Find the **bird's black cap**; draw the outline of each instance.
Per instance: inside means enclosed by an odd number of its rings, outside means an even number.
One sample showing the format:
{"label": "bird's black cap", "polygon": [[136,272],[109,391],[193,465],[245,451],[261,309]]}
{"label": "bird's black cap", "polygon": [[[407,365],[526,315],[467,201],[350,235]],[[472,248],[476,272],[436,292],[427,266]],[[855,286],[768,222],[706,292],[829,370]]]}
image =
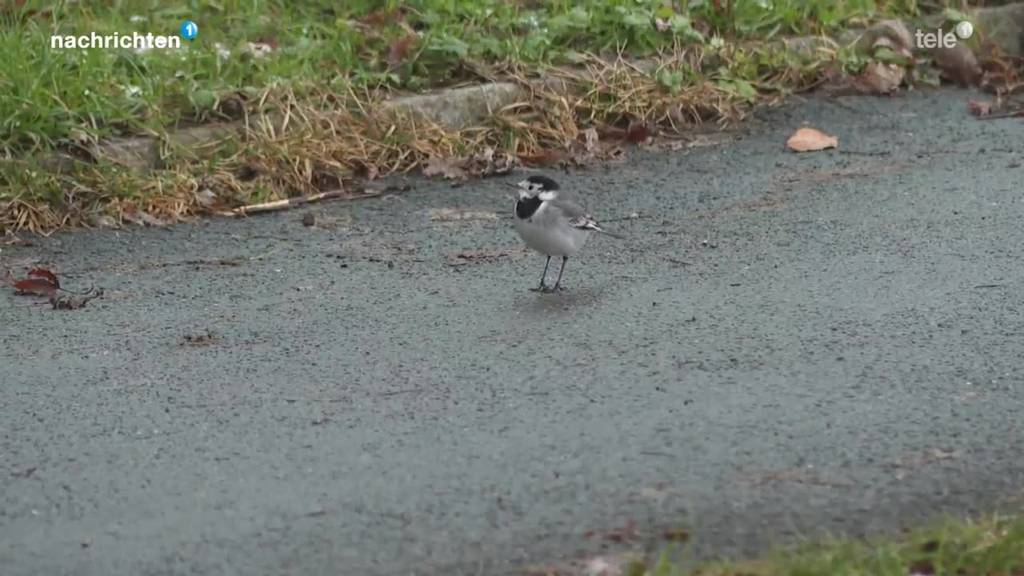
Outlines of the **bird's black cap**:
{"label": "bird's black cap", "polygon": [[559,185],[552,179],[542,175],[531,175],[526,180],[532,183],[541,185],[544,190],[559,190]]}

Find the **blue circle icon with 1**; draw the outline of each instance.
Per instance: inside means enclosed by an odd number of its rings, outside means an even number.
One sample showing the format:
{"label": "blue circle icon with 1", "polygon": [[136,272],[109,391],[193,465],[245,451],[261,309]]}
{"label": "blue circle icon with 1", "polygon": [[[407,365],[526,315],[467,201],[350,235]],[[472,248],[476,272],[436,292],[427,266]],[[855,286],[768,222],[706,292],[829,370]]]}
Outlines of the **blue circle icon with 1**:
{"label": "blue circle icon with 1", "polygon": [[198,31],[198,27],[194,21],[187,20],[182,23],[180,30],[181,36],[185,39],[190,41],[196,38]]}

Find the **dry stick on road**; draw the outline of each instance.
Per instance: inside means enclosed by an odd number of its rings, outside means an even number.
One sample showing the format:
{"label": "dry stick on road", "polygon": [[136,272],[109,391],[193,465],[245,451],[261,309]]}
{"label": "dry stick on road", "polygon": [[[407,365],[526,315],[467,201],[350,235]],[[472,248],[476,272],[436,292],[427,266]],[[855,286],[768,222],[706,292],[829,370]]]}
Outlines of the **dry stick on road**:
{"label": "dry stick on road", "polygon": [[254,214],[285,210],[298,206],[335,198],[362,199],[380,196],[392,190],[388,189],[364,193],[357,196],[352,196],[343,189],[338,189],[307,196],[297,197],[243,206],[227,211],[218,212],[218,215],[229,217],[245,216]]}
{"label": "dry stick on road", "polygon": [[342,189],[338,189],[317,194],[249,205],[239,207],[229,211],[219,212],[219,215],[224,216],[231,217],[289,209],[296,206],[317,202],[327,199],[343,197],[347,195],[346,191]]}

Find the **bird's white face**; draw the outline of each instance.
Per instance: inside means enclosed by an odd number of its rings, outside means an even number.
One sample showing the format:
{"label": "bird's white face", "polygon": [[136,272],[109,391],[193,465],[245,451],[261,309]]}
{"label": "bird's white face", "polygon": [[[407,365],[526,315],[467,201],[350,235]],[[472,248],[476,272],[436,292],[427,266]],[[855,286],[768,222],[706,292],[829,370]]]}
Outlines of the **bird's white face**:
{"label": "bird's white face", "polygon": [[517,183],[518,191],[518,199],[523,200],[535,197],[540,192],[544,189],[543,185],[529,180],[523,180]]}
{"label": "bird's white face", "polygon": [[517,183],[518,191],[518,200],[524,200],[538,197],[543,201],[553,200],[556,194],[554,190],[547,190],[543,184],[538,182],[534,182],[529,180],[523,180]]}

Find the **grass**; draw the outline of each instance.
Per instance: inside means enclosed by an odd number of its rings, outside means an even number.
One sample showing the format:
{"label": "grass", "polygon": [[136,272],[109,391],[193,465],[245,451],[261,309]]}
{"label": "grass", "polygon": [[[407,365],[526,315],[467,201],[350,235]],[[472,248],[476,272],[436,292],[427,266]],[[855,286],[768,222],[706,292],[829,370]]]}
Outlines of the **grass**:
{"label": "grass", "polygon": [[1024,576],[1024,518],[991,516],[975,521],[948,520],[936,526],[912,531],[896,539],[877,539],[869,541],[835,540],[777,551],[761,559],[750,561],[695,565],[672,558],[679,555],[666,552],[650,563],[637,562],[626,567],[627,576],[905,576],[913,575],[958,576]]}
{"label": "grass", "polygon": [[[169,218],[205,210],[194,194],[207,188],[218,196],[218,207],[301,194],[359,176],[411,169],[433,154],[472,154],[485,146],[527,155],[568,142],[588,127],[644,121],[676,131],[695,122],[736,119],[753,105],[808,86],[838,56],[823,54],[809,62],[766,42],[781,36],[827,34],[888,16],[918,14],[917,0],[582,0],[456,0],[376,1],[194,0],[172,4],[153,0],[57,1],[7,1],[0,11],[0,180],[0,232],[88,223],[97,212],[120,219],[124,210],[156,212]],[[536,99],[516,108],[532,112],[526,119],[506,117],[470,133],[452,133],[433,127],[394,124],[387,139],[374,138],[367,115],[380,100],[394,94],[494,79],[526,81],[551,73],[551,66],[600,67],[600,80],[574,77],[574,100],[551,115]],[[142,134],[161,136],[176,127],[241,118],[267,112],[289,114],[302,119],[288,135],[247,132],[239,141],[201,155],[165,150],[162,169],[145,176],[130,174],[92,154],[94,144],[109,137]],[[129,49],[51,50],[50,35],[153,33],[174,35],[187,17],[199,25],[198,37],[180,49],[139,52]],[[56,174],[38,160],[56,149],[88,160],[70,173]],[[302,146],[299,138],[335,137],[339,132],[358,133],[361,140],[344,149],[326,142]],[[248,178],[254,165],[287,169],[295,178]],[[657,65],[645,72],[629,70],[625,61],[652,57]],[[388,152],[373,160],[360,151],[369,141]],[[529,132],[539,126],[571,128],[567,134]],[[425,142],[397,141],[395,135],[430,134]],[[318,150],[304,176],[294,167]]]}
{"label": "grass", "polygon": [[[237,90],[253,96],[269,86],[282,86],[300,94],[309,88],[344,93],[349,86],[414,90],[479,79],[487,67],[512,63],[529,65],[570,63],[581,53],[624,52],[634,56],[649,56],[678,42],[701,43],[715,36],[768,38],[782,34],[821,34],[887,14],[914,12],[913,2],[795,0],[715,2],[711,0],[686,3],[686,10],[671,2],[626,0],[598,1],[509,2],[502,0],[423,0],[411,2],[363,2],[236,0],[182,2],[176,6],[150,0],[95,2],[27,2],[22,8],[1,12],[0,48],[6,56],[0,64],[0,151],[10,154],[50,147],[67,138],[153,131],[183,121],[201,121],[218,114],[218,98]],[[175,33],[187,17],[200,25],[199,37],[181,50],[54,50],[49,47],[51,34]],[[273,46],[267,57],[255,57],[248,48],[251,42]],[[651,24],[661,18],[664,31]]]}

